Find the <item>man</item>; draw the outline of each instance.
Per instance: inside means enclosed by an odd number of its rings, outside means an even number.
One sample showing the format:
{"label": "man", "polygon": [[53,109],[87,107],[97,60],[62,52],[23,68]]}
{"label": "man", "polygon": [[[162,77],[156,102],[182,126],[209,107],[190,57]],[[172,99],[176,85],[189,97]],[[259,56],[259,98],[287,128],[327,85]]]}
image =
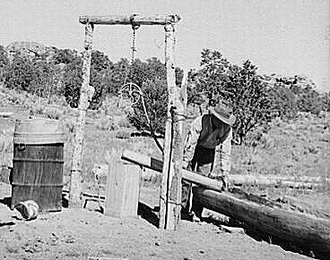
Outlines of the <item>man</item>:
{"label": "man", "polygon": [[[228,175],[231,165],[230,160],[232,133],[232,127],[235,122],[236,118],[232,113],[232,109],[229,105],[222,101],[218,105],[209,107],[209,113],[198,117],[192,122],[190,129],[188,133],[184,149],[183,160],[183,168],[211,178],[219,179],[223,182],[225,190],[228,186]],[[202,209],[195,205],[192,205],[192,184],[186,181],[182,181],[182,217],[197,221],[201,218]]]}

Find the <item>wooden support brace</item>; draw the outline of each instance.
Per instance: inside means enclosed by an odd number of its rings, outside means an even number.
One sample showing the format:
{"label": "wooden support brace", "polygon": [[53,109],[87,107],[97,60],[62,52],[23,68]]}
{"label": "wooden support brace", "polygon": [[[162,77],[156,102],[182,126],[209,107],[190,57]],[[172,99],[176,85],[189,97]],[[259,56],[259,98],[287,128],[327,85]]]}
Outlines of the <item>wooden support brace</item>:
{"label": "wooden support brace", "polygon": [[82,207],[81,196],[82,189],[81,185],[82,179],[81,175],[82,167],[83,148],[84,142],[84,129],[86,117],[86,112],[89,105],[89,96],[90,88],[89,84],[90,80],[90,70],[92,50],[93,24],[86,22],[85,29],[84,51],[82,57],[83,61],[82,74],[83,80],[82,85],[80,91],[80,98],[78,108],[79,113],[77,118],[75,130],[75,141],[73,153],[70,182],[69,207]]}
{"label": "wooden support brace", "polygon": [[113,25],[133,25],[131,24],[138,25],[159,25],[172,24],[177,23],[180,19],[181,18],[177,15],[158,15],[146,16],[135,14],[134,14],[130,16],[126,15],[119,15],[97,16],[80,16],[79,18],[79,22],[83,24],[90,23],[94,24]]}

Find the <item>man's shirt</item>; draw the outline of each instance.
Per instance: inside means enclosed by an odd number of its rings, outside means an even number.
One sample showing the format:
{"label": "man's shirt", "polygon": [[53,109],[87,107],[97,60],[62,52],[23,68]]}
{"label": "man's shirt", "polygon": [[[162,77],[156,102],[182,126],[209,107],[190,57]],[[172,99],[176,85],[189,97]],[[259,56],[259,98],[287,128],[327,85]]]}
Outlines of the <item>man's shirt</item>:
{"label": "man's shirt", "polygon": [[[210,172],[213,175],[220,175],[229,173],[231,165],[230,158],[231,150],[232,130],[231,126],[219,121],[216,127],[212,122],[213,115],[207,114],[198,117],[193,121],[187,136],[184,149],[183,160],[185,162],[193,162],[197,164],[197,167],[207,163],[211,163]],[[195,153],[202,152],[202,156]],[[205,159],[209,154],[210,158]]]}

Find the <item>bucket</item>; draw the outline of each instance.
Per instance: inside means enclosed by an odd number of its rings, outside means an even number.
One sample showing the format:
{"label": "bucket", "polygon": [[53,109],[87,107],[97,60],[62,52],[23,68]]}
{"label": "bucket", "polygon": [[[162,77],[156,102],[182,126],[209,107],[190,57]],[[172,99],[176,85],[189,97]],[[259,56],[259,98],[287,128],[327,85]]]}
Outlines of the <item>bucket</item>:
{"label": "bucket", "polygon": [[60,121],[40,118],[35,119],[16,120],[15,124],[13,141],[14,143],[14,151],[13,168],[11,177],[12,195],[12,201],[11,206],[12,208],[21,202],[31,200],[35,201],[39,207],[39,211],[61,211],[62,203],[63,172],[64,158],[64,147],[65,135],[63,127]]}
{"label": "bucket", "polygon": [[38,214],[39,208],[38,204],[35,201],[31,200],[27,200],[29,201],[20,202],[14,207],[21,215],[22,218],[26,220],[32,220],[36,218],[37,218]]}

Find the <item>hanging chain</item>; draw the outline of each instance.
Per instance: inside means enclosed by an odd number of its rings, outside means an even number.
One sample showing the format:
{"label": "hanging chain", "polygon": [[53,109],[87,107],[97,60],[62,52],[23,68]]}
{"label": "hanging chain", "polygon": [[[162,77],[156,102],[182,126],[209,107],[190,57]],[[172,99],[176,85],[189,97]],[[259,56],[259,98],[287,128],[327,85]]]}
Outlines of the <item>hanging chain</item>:
{"label": "hanging chain", "polygon": [[124,86],[126,83],[128,78],[130,78],[132,73],[132,67],[134,62],[135,56],[135,52],[137,51],[136,46],[136,30],[141,26],[137,24],[132,24],[132,31],[133,29],[132,38],[132,42],[131,49],[132,51],[131,56],[131,60],[129,66],[128,64],[128,69],[126,71],[124,81]]}
{"label": "hanging chain", "polygon": [[136,46],[136,30],[141,26],[137,25],[132,25],[133,32],[132,35],[132,44],[131,51],[132,49],[131,60],[131,66],[133,65],[135,57],[135,52],[137,51]]}

